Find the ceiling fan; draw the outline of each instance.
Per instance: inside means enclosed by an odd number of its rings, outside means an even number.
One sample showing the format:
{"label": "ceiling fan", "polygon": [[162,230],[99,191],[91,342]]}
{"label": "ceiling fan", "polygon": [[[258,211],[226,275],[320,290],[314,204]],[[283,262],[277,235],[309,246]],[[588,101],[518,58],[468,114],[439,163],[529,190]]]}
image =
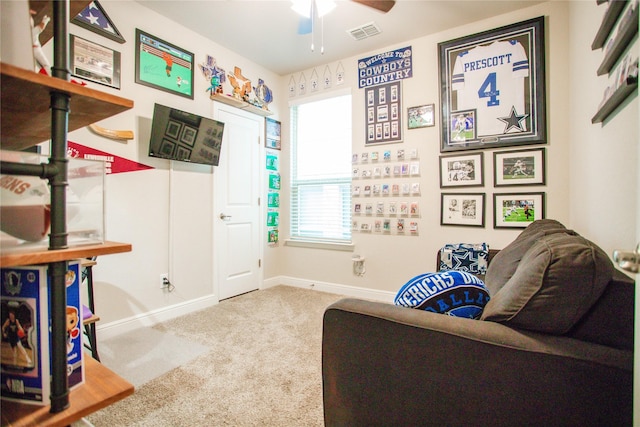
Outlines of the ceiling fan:
{"label": "ceiling fan", "polygon": [[350,0],[355,2],[368,7],[373,8],[384,13],[388,13],[395,4],[395,0]]}
{"label": "ceiling fan", "polygon": [[[293,4],[292,9],[302,16],[298,29],[298,34],[308,34],[313,32],[313,27],[315,18],[322,18],[328,13],[335,8],[336,4],[334,0],[292,0]],[[349,0],[354,2],[379,11],[383,13],[387,13],[392,9],[396,2],[395,0]]]}

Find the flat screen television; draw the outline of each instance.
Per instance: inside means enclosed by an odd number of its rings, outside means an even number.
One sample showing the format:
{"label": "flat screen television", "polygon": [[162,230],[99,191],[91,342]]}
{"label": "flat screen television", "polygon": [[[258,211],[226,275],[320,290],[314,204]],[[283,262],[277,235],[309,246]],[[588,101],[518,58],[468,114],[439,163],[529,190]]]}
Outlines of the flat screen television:
{"label": "flat screen television", "polygon": [[217,166],[219,161],[224,128],[224,123],[219,121],[155,103],[154,109],[148,155],[152,157]]}

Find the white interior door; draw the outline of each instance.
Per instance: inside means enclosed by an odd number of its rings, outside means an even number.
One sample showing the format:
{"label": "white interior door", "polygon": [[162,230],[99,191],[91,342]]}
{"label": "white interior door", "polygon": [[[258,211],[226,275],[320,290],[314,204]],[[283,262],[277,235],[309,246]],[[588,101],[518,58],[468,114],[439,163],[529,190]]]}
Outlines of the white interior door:
{"label": "white interior door", "polygon": [[214,201],[214,261],[216,281],[216,287],[220,300],[258,289],[261,283],[260,253],[261,249],[260,192],[261,163],[260,156],[263,138],[264,118],[224,104],[215,103],[214,118],[225,123],[219,168],[215,172]]}

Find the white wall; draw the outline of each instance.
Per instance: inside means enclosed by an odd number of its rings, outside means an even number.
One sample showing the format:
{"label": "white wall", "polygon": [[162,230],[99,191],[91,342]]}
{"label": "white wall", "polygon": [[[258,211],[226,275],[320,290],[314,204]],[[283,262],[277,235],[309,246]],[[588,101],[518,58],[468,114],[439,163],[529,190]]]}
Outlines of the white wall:
{"label": "white wall", "polygon": [[[571,140],[571,222],[582,234],[595,241],[611,256],[614,249],[633,250],[640,241],[640,144],[638,100],[637,95],[631,96],[620,110],[602,124],[592,125],[590,120],[601,101],[605,89],[615,77],[602,76],[598,77],[595,72],[603,59],[603,50],[591,51],[589,39],[583,40],[584,28],[599,28],[605,8],[595,6],[595,2],[571,2],[570,13],[570,29],[571,120],[573,133]],[[640,394],[640,357],[636,353],[634,395]],[[636,293],[636,343],[640,340],[640,295]],[[634,58],[640,57],[640,46],[636,36],[634,44],[628,49]],[[636,403],[633,425],[640,425],[640,411]],[[635,275],[636,283],[640,275]],[[614,68],[612,75],[618,70]]]}
{"label": "white wall", "polygon": [[[549,2],[516,12],[452,29],[448,31],[390,46],[388,50],[411,46],[413,51],[413,78],[403,80],[403,113],[406,121],[406,107],[436,103],[436,127],[411,130],[404,129],[404,143],[375,146],[379,150],[393,150],[418,148],[421,172],[419,180],[421,186],[419,236],[402,236],[355,232],[353,238],[356,253],[366,257],[366,274],[360,278],[352,273],[351,253],[285,246],[273,250],[278,250],[278,271],[273,273],[301,279],[393,292],[414,275],[434,270],[436,251],[446,243],[461,242],[486,242],[493,248],[502,248],[516,237],[520,230],[493,229],[493,192],[546,191],[546,217],[556,219],[571,227],[570,178],[570,141],[573,133],[570,124],[569,63],[569,25],[568,2]],[[547,186],[516,187],[493,189],[493,150],[484,150],[484,187],[439,189],[440,124],[439,107],[438,43],[463,36],[537,17],[546,16],[546,50],[548,141],[546,145],[547,167]],[[440,192],[486,192],[485,228],[440,226]],[[346,77],[345,86],[351,87],[353,98],[353,153],[360,153],[374,150],[364,145],[365,114],[364,89],[358,89],[356,64],[358,59],[386,51],[381,50],[342,60]],[[584,44],[590,45],[593,29],[582,27]],[[281,220],[281,238],[286,238],[288,234],[286,213]],[[290,75],[282,79],[284,85],[288,84]],[[281,198],[285,206],[288,198],[286,194]],[[307,80],[312,70],[304,70]],[[283,188],[289,182],[283,178]],[[330,64],[331,69],[335,69],[337,64]],[[324,66],[318,68],[320,76]]]}
{"label": "white wall", "polygon": [[[120,90],[90,83],[89,87],[134,100],[134,108],[99,123],[103,127],[114,129],[132,129],[136,137],[125,145],[96,135],[85,128],[69,134],[69,140],[155,167],[151,170],[108,175],[106,181],[106,240],[132,243],[133,252],[99,257],[94,271],[97,310],[102,320],[99,326],[102,338],[114,327],[142,317],[147,323],[177,314],[182,310],[196,309],[217,302],[213,284],[213,190],[217,168],[151,158],[147,154],[153,108],[155,102],[204,116],[213,117],[213,103],[205,91],[210,85],[197,67],[194,73],[194,100],[135,84],[135,28],[140,29],[194,53],[196,65],[203,63],[207,54],[215,57],[219,66],[232,73],[235,65],[252,81],[262,78],[275,93],[285,93],[278,76],[225,47],[204,38],[133,1],[102,0],[101,4],[127,42],[120,44],[72,24],[69,29],[71,33],[120,52],[122,56],[122,81]],[[159,275],[168,272],[176,290],[171,293],[163,292],[159,285]],[[286,105],[283,97],[278,95],[270,107],[277,120],[279,105]],[[225,93],[231,93],[230,84],[225,83]],[[51,53],[52,43],[44,46]]]}

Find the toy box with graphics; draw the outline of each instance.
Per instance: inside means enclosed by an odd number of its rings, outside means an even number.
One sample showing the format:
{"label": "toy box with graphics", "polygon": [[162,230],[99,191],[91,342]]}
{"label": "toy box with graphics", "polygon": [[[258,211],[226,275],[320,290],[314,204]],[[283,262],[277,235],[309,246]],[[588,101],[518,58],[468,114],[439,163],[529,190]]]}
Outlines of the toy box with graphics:
{"label": "toy box with graphics", "polygon": [[[2,399],[45,405],[50,404],[50,365],[50,311],[48,265],[35,265],[35,266],[0,268],[0,301],[2,325],[0,383]],[[80,293],[80,264],[76,261],[71,261],[65,279],[67,294],[67,340],[68,382],[70,389],[84,382],[82,328]]]}

